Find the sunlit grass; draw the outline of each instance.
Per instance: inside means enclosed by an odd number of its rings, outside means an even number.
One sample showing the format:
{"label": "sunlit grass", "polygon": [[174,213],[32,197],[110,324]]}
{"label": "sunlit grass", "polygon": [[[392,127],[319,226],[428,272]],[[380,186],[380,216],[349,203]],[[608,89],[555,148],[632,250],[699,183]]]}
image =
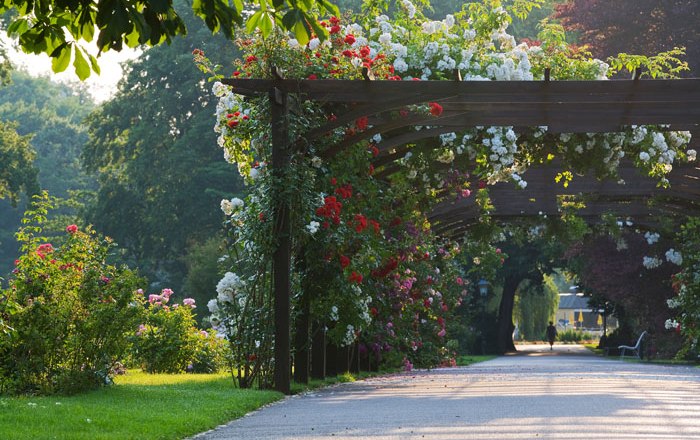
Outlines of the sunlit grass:
{"label": "sunlit grass", "polygon": [[475,363],[487,361],[498,357],[494,355],[465,355],[459,356],[456,360],[458,366],[467,366]]}
{"label": "sunlit grass", "polygon": [[74,396],[0,398],[0,439],[34,440],[51,439],[137,439],[141,440],[160,439],[180,439],[215,427],[281,398],[282,394],[273,391],[243,390],[235,388],[229,375],[153,375],[137,372],[130,373],[117,378],[117,385]]}

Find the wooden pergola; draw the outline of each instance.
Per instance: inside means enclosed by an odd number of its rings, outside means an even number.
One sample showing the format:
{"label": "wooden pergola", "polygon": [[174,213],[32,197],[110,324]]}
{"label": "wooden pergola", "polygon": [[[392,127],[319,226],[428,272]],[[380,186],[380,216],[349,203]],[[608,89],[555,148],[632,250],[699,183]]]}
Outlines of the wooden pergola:
{"label": "wooden pergola", "polygon": [[[550,81],[548,71],[544,81],[461,81],[457,71],[454,81],[372,81],[365,71],[365,80],[287,80],[278,75],[273,79],[225,79],[224,83],[232,86],[234,93],[250,96],[268,94],[271,104],[273,150],[270,167],[274,174],[288,166],[292,149],[298,150],[331,130],[352,123],[359,117],[368,116],[371,127],[354,135],[325,152],[325,157],[331,157],[344,149],[378,133],[382,134],[377,162],[385,168],[375,177],[380,178],[395,171],[393,162],[404,155],[403,145],[432,140],[441,134],[478,126],[548,127],[548,133],[616,132],[629,125],[668,125],[670,130],[690,130],[694,135],[692,145],[700,146],[700,79],[660,80]],[[622,166],[620,173],[627,183],[623,186],[613,182],[599,182],[589,177],[576,177],[567,189],[553,185],[554,167],[533,168],[525,174],[529,184],[526,190],[515,190],[512,185],[498,184],[490,191],[495,207],[493,215],[506,217],[558,213],[557,196],[561,194],[598,194],[598,200],[589,204],[583,214],[593,216],[610,211],[626,216],[643,216],[653,209],[642,202],[652,195],[663,195],[667,201],[659,206],[660,211],[675,210],[687,214],[699,211],[700,203],[700,169],[692,167],[673,171],[670,190],[658,190],[654,183],[638,174],[630,166]],[[289,211],[289,201],[280,201],[276,206],[273,220],[277,246],[273,256],[273,287],[275,299],[275,389],[289,394],[291,374],[290,353],[290,286],[291,252]],[[311,100],[335,109],[336,119],[308,133],[305,139],[289,139],[290,99]],[[445,200],[431,215],[439,231],[445,234],[455,234],[468,227],[475,217],[473,202],[468,199],[457,203]],[[444,110],[440,117],[424,116],[395,117],[391,114],[408,105],[439,102]],[[406,132],[405,127],[430,125],[430,129]]]}

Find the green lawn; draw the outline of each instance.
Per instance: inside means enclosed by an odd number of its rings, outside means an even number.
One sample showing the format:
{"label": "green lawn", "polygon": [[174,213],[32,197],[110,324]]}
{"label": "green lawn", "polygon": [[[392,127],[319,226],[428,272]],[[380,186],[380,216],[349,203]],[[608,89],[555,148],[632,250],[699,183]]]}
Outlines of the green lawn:
{"label": "green lawn", "polygon": [[[49,439],[92,440],[101,439],[136,440],[181,439],[215,427],[283,397],[280,393],[272,391],[244,390],[235,388],[229,374],[202,375],[182,374],[175,375],[159,374],[147,374],[137,371],[131,371],[126,375],[117,377],[115,386],[73,396],[33,397],[0,397],[0,440],[42,440]],[[335,383],[351,381],[390,372],[385,371],[356,375],[346,374],[321,380],[315,380],[307,385],[291,384],[294,393]],[[491,359],[496,356],[462,356],[456,361],[462,366]]]}
{"label": "green lawn", "polygon": [[494,355],[465,355],[459,356],[456,360],[458,366],[467,366],[475,363],[487,361],[498,357]]}
{"label": "green lawn", "polygon": [[140,440],[163,439],[178,439],[207,430],[281,398],[282,394],[273,391],[243,390],[235,388],[230,377],[226,374],[212,375],[150,375],[131,371],[126,376],[118,377],[116,386],[70,397],[0,398],[0,439],[6,440],[76,439],[136,439]]}

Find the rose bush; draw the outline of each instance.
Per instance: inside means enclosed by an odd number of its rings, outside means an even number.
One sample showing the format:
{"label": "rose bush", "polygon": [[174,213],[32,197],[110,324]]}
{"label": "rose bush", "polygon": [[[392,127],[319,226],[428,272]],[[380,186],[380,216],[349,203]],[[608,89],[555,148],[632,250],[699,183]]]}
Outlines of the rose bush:
{"label": "rose bush", "polygon": [[58,238],[60,245],[54,246],[41,237],[43,225],[52,203],[46,193],[36,197],[31,209],[27,211],[17,237],[21,245],[22,255],[18,259],[7,289],[0,294],[0,316],[3,323],[3,336],[0,340],[0,391],[12,393],[71,393],[109,383],[114,372],[113,368],[124,356],[128,347],[128,336],[138,323],[142,316],[141,297],[136,290],[141,281],[133,271],[125,267],[116,267],[108,262],[114,246],[109,239],[100,238],[92,229],[69,225],[64,236]]}

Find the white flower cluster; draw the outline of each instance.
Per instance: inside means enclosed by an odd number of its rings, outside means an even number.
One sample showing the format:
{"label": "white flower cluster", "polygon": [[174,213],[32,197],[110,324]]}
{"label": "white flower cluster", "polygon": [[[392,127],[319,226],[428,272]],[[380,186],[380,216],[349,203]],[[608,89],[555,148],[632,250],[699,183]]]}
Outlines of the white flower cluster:
{"label": "white flower cluster", "polygon": [[658,241],[660,237],[660,234],[655,232],[654,233],[650,232],[645,232],[644,237],[649,245],[652,245]]}
{"label": "white flower cluster", "polygon": [[650,131],[644,127],[636,127],[633,132],[632,145],[643,141],[646,146],[639,154],[639,158],[642,162],[647,163],[655,162],[667,166],[669,172],[676,156],[676,151],[669,147],[669,142],[673,148],[677,148],[686,143],[686,137],[678,132],[669,132],[665,133],[654,131]]}
{"label": "white flower cluster", "polygon": [[665,322],[665,328],[669,330],[676,330],[680,325],[676,320],[672,319],[667,319]]}
{"label": "white flower cluster", "polygon": [[692,149],[688,149],[686,152],[687,156],[687,160],[690,162],[692,162],[696,161],[697,157],[697,153],[696,150]]}
{"label": "white flower cluster", "polygon": [[338,307],[334,305],[334,306],[331,307],[331,313],[330,311],[329,319],[332,321],[338,321],[339,319],[339,313]]}
{"label": "white flower cluster", "polygon": [[677,251],[672,248],[665,253],[666,260],[672,263],[680,266],[681,265],[683,261],[682,254],[678,251]]}
{"label": "white flower cluster", "polygon": [[656,257],[643,256],[643,266],[647,269],[653,269],[658,267],[662,264],[662,260]]}
{"label": "white flower cluster", "polygon": [[413,3],[408,0],[402,0],[402,4],[403,6],[406,10],[409,18],[414,18],[416,12],[416,8],[413,4]]}
{"label": "white flower cluster", "polygon": [[217,294],[217,300],[222,303],[233,303],[237,291],[245,286],[245,282],[237,275],[231,272],[226,272],[223,278],[218,283],[216,287]]}
{"label": "white flower cluster", "polygon": [[360,313],[360,318],[367,324],[371,324],[372,318],[369,312],[369,305],[372,301],[372,297],[369,295],[359,299]]}
{"label": "white flower cluster", "polygon": [[668,308],[673,309],[680,307],[681,303],[681,302],[679,299],[675,298],[671,298],[667,300],[667,304]]}
{"label": "white flower cluster", "polygon": [[352,344],[355,340],[356,338],[355,329],[353,325],[349,324],[347,326],[347,330],[342,342],[342,346],[348,346]]}
{"label": "white flower cluster", "polygon": [[319,229],[320,225],[320,223],[316,221],[311,221],[306,227],[307,231],[312,235],[316,233]]}
{"label": "white flower cluster", "polygon": [[221,210],[223,211],[225,215],[229,216],[233,214],[237,210],[243,207],[245,203],[240,199],[235,197],[229,200],[227,199],[222,199],[220,203]]}

